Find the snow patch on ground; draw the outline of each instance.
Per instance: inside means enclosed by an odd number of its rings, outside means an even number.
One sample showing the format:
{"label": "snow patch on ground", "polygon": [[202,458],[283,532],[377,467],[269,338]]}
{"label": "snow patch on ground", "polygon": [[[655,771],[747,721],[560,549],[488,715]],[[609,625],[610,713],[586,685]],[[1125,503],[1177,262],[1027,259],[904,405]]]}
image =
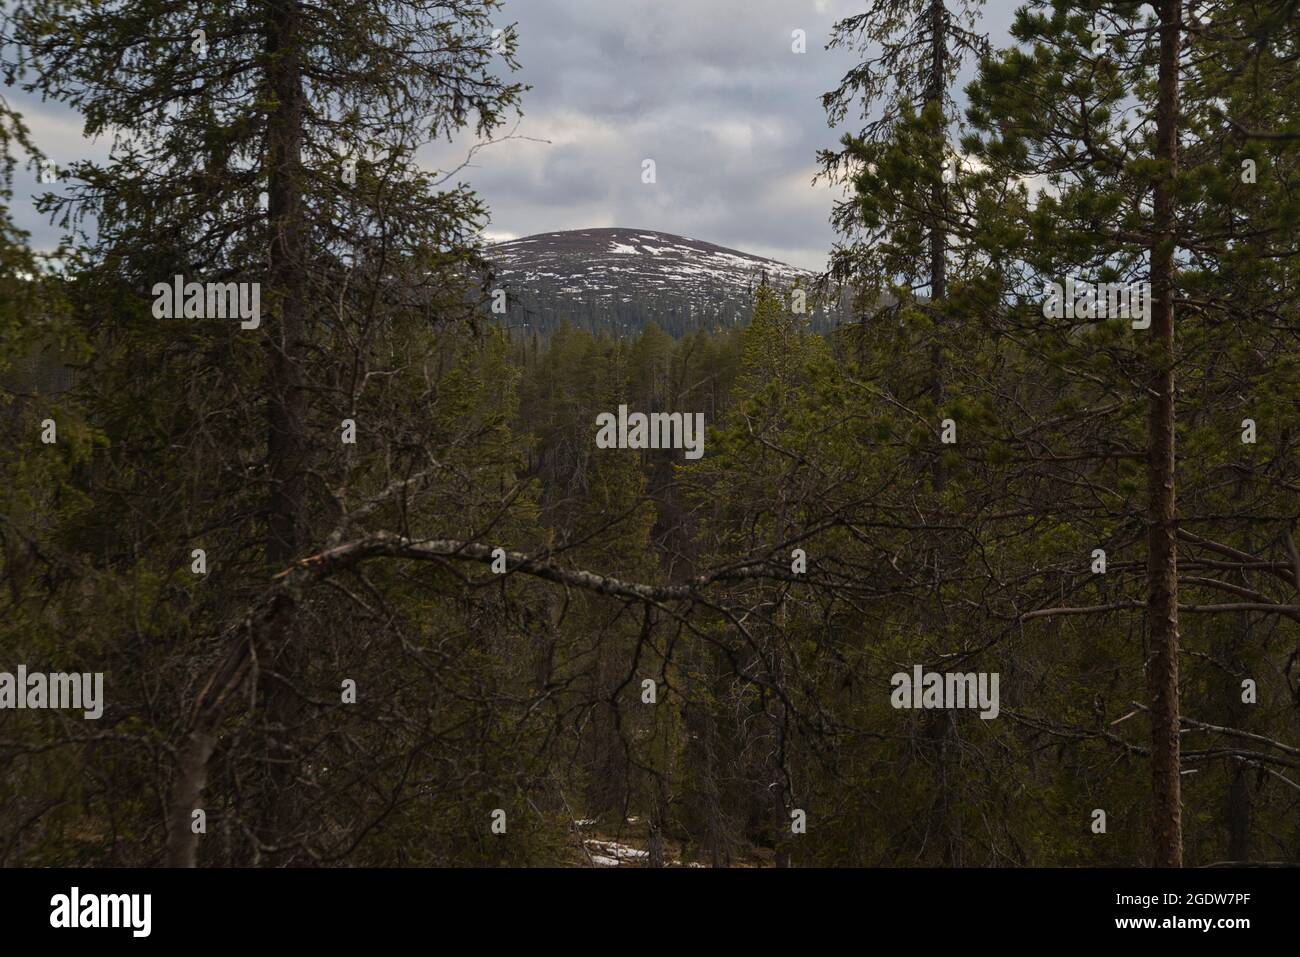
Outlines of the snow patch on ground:
{"label": "snow patch on ground", "polygon": [[587,839],[582,842],[585,848],[591,856],[592,861],[595,866],[622,866],[626,863],[634,862],[641,863],[649,859],[649,852],[613,841],[606,841],[595,839]]}
{"label": "snow patch on ground", "polygon": [[[594,839],[583,839],[583,845],[589,856],[593,866],[601,867],[642,866],[648,864],[650,852],[613,841]],[[700,868],[707,866],[698,862],[686,862],[674,859],[665,861],[666,866]],[[629,822],[637,820],[629,817]]]}

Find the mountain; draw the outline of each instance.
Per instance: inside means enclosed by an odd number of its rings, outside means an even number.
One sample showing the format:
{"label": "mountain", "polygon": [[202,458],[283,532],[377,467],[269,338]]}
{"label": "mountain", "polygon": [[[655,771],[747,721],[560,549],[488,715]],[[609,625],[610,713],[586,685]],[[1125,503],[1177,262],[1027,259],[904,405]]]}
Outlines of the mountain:
{"label": "mountain", "polygon": [[[799,280],[810,289],[816,274],[781,262],[696,239],[646,229],[602,228],[542,233],[493,245],[486,254],[496,274],[493,287],[506,289],[509,305],[507,324],[546,334],[565,321],[593,332],[633,333],[652,321],[671,334],[678,336],[697,329],[748,321],[755,291],[763,278],[783,291]],[[810,307],[810,320],[815,328],[834,325],[834,316]]]}

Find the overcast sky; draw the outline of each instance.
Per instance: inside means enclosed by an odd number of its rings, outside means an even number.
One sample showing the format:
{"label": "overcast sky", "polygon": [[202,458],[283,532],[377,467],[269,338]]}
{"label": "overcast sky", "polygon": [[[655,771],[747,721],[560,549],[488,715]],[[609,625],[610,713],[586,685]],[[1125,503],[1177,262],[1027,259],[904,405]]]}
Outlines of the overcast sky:
{"label": "overcast sky", "polygon": [[[623,226],[678,233],[814,269],[823,267],[834,236],[827,222],[833,195],[826,185],[812,186],[817,149],[835,144],[841,131],[828,128],[819,100],[852,64],[848,53],[823,49],[834,21],[863,7],[866,0],[507,0],[498,23],[518,22],[520,80],[534,87],[524,97],[519,138],[481,149],[461,176],[478,190],[492,209],[491,238],[509,238],[559,229]],[[55,105],[16,98],[40,144],[57,163],[103,152],[80,139],[80,118]],[[57,234],[30,209],[31,178],[23,174],[15,179],[15,217],[39,246],[50,246]],[[1015,0],[989,0],[984,25],[1000,44]],[[473,141],[428,149],[422,157],[431,168],[457,165]],[[807,52],[792,53],[792,30],[806,31]],[[655,160],[657,183],[642,183],[642,161]]]}

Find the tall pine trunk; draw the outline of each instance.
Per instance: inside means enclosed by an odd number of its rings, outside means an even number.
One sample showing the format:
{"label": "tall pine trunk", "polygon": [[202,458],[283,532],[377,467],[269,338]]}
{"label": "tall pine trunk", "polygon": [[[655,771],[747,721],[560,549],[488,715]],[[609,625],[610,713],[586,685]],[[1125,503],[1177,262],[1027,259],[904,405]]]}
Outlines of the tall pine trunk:
{"label": "tall pine trunk", "polygon": [[[934,181],[931,191],[931,211],[928,233],[930,311],[934,323],[929,354],[930,395],[940,419],[945,395],[939,311],[946,296],[946,252],[944,163],[947,157],[946,128],[931,162]],[[928,753],[934,776],[934,799],[930,809],[929,825],[935,830],[943,866],[956,866],[958,856],[952,812],[952,786],[947,772],[950,738],[953,730],[950,722],[938,712],[924,719],[921,740]],[[931,36],[930,57],[924,105],[943,107],[947,64],[946,27],[946,6],[942,0],[934,0],[928,10]],[[945,549],[952,544],[951,536],[937,532],[930,562],[934,577],[934,608],[924,612],[934,632],[945,626],[940,592],[943,573]],[[933,490],[937,493],[945,488],[946,476],[941,454],[933,458],[931,474]]]}
{"label": "tall pine trunk", "polygon": [[1151,734],[1152,807],[1151,824],[1156,866],[1181,867],[1182,859],[1180,760],[1178,588],[1176,542],[1174,319],[1175,218],[1174,177],[1178,167],[1179,61],[1182,22],[1181,0],[1159,0],[1160,25],[1156,156],[1166,167],[1154,186],[1154,236],[1150,251],[1152,319],[1149,348],[1147,477],[1148,481],[1148,599],[1149,643],[1146,666]]}
{"label": "tall pine trunk", "polygon": [[[946,296],[946,234],[944,226],[945,193],[942,173],[946,150],[946,140],[943,150],[933,158],[937,173],[932,191],[932,217],[929,227],[930,289],[931,313],[935,313]],[[931,31],[931,61],[926,96],[926,104],[937,103],[942,107],[946,68],[945,6],[943,2],[933,2],[930,7]],[[937,411],[942,409],[944,393],[940,331],[935,323],[930,351],[931,396]],[[945,479],[941,457],[935,456],[932,474],[935,491],[944,489]]]}
{"label": "tall pine trunk", "polygon": [[303,436],[305,396],[301,371],[305,349],[306,271],[302,154],[305,99],[301,61],[300,12],[295,2],[273,4],[267,24],[268,85],[276,104],[268,120],[268,186],[270,243],[270,291],[271,322],[267,332],[272,364],[268,398],[268,455],[269,497],[267,521],[267,559],[277,569],[292,560],[302,543],[303,482],[305,445]]}
{"label": "tall pine trunk", "polygon": [[[306,410],[303,374],[306,346],[307,278],[306,225],[302,160],[305,104],[301,12],[296,0],[271,4],[266,28],[267,86],[276,103],[268,116],[268,204],[270,241],[268,346],[271,351],[267,403],[267,454],[268,492],[266,558],[273,572],[281,571],[296,557],[305,543]],[[299,716],[295,693],[283,683],[303,675],[303,655],[291,633],[284,634],[268,667],[284,679],[266,678],[261,685],[272,736],[269,758],[269,801],[261,837],[266,844],[281,841],[295,823],[291,787],[297,760],[288,742]]]}

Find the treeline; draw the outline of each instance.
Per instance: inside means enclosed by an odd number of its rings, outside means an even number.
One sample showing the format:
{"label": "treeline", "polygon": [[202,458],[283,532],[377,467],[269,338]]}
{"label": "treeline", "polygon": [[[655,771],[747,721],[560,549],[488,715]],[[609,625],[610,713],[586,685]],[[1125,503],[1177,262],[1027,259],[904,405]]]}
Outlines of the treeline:
{"label": "treeline", "polygon": [[[599,294],[570,292],[551,279],[538,279],[521,284],[507,280],[500,285],[508,294],[505,312],[484,311],[487,316],[509,328],[547,337],[567,325],[594,334],[635,335],[652,323],[677,339],[703,329],[715,331],[747,322],[752,311],[759,281],[750,288],[713,284],[702,290],[664,290],[652,293],[641,290],[619,290]],[[809,297],[803,312],[811,331],[826,333],[854,320],[852,297],[841,294],[829,296],[809,283],[805,293]]]}

